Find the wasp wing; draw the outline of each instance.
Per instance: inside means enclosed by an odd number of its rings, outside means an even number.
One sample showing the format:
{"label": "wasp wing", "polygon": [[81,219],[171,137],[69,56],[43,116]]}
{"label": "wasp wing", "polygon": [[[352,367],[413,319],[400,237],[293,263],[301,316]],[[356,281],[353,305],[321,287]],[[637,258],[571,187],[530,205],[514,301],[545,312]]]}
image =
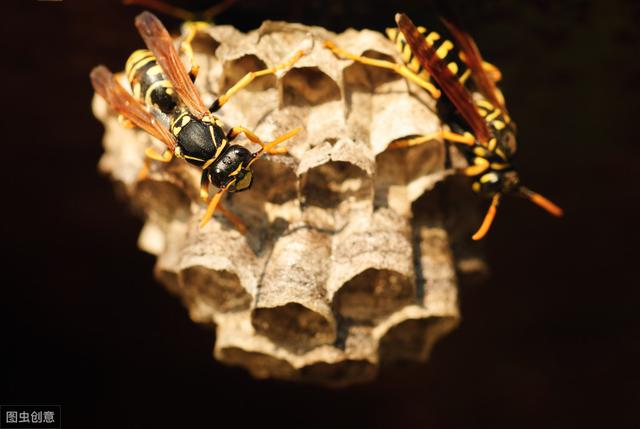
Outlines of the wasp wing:
{"label": "wasp wing", "polygon": [[486,145],[490,138],[490,132],[486,123],[477,110],[470,93],[459,81],[432,47],[428,45],[423,37],[410,19],[404,14],[399,13],[395,15],[397,24],[411,50],[422,66],[438,84],[446,96],[452,103],[466,122],[470,126],[476,137],[481,143]]}
{"label": "wasp wing", "polygon": [[148,133],[165,144],[172,151],[174,151],[176,144],[174,137],[152,114],[119,83],[114,75],[104,66],[98,66],[91,71],[90,76],[92,84],[96,92],[107,101],[110,106],[137,126],[143,129]]}
{"label": "wasp wing", "polygon": [[485,98],[495,106],[501,108],[502,112],[507,112],[504,103],[498,95],[498,91],[494,82],[487,74],[483,65],[484,62],[480,52],[473,38],[467,33],[461,30],[451,22],[442,18],[443,23],[454,37],[458,46],[464,54],[464,61],[471,71],[475,82],[479,90]]}
{"label": "wasp wing", "polygon": [[155,56],[158,63],[176,91],[180,100],[184,103],[190,112],[199,118],[205,115],[208,111],[201,98],[195,86],[189,77],[182,62],[179,57],[177,52],[173,45],[172,39],[164,26],[159,19],[149,12],[145,11],[136,17],[135,24],[145,43]]}

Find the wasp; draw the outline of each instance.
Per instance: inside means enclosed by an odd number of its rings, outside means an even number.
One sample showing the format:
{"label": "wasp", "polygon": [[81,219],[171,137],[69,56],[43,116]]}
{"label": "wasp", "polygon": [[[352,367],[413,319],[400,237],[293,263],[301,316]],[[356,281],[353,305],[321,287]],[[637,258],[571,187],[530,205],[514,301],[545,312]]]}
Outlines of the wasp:
{"label": "wasp", "polygon": [[[174,156],[202,169],[200,189],[201,197],[209,204],[199,225],[203,228],[213,215],[217,207],[244,233],[244,226],[240,220],[221,206],[220,201],[225,192],[240,192],[250,188],[253,180],[252,164],[266,153],[281,154],[286,152],[275,147],[299,132],[300,128],[294,129],[266,143],[244,126],[235,126],[225,133],[223,123],[212,113],[218,110],[236,93],[251,83],[255,78],[270,74],[290,67],[305,53],[301,50],[296,52],[288,62],[263,70],[248,73],[208,108],[204,104],[194,84],[198,69],[192,65],[188,73],[180,58],[171,37],[161,22],[152,13],[144,12],[136,17],[135,24],[148,49],[135,51],[128,59],[125,72],[132,90],[128,92],[120,83],[117,77],[103,65],[95,67],[91,72],[90,77],[94,89],[117,112],[127,121],[145,131],[167,146],[162,155],[149,147],[145,152],[147,158],[165,163],[171,161]],[[243,133],[248,140],[261,146],[257,152],[252,152],[242,146],[230,142]],[[218,192],[209,199],[209,185],[217,186]]]}
{"label": "wasp", "polygon": [[[562,216],[563,210],[541,195],[523,186],[512,161],[516,151],[516,128],[507,111],[502,93],[494,84],[501,79],[501,73],[495,66],[484,61],[477,46],[472,38],[449,21],[442,20],[457,43],[459,51],[454,43],[434,31],[429,32],[423,27],[416,27],[405,14],[396,14],[397,29],[388,29],[387,34],[401,52],[404,65],[351,54],[342,50],[329,41],[324,44],[339,56],[363,63],[392,70],[417,84],[429,92],[437,101],[437,111],[451,130],[442,130],[437,133],[393,142],[391,147],[405,147],[423,143],[435,139],[442,139],[460,145],[470,166],[457,171],[472,178],[472,189],[477,193],[491,198],[491,202],[480,228],[471,236],[475,240],[480,240],[487,234],[495,217],[502,195],[513,195],[526,198],[555,216]],[[472,91],[478,91],[483,98],[473,98]]]}

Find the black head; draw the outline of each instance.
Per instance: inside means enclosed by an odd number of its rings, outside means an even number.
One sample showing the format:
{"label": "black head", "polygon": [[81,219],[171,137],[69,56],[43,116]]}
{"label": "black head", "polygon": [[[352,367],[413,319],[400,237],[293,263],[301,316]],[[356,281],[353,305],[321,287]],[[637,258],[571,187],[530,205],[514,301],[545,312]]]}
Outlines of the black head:
{"label": "black head", "polygon": [[256,157],[253,153],[241,146],[237,145],[230,145],[209,168],[209,177],[212,184],[220,189],[229,186],[228,191],[235,192],[240,192],[248,189],[252,186],[253,176],[250,167],[251,161]]}

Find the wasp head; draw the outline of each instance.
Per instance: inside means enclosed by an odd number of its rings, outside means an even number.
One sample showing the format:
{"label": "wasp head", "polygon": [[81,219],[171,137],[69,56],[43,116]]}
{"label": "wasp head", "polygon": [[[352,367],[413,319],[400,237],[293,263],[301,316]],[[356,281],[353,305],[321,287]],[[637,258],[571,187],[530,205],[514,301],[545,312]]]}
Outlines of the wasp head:
{"label": "wasp head", "polygon": [[250,151],[239,145],[231,145],[209,168],[209,177],[212,184],[219,188],[227,188],[228,191],[235,192],[240,192],[250,188],[253,180],[253,175],[250,167],[251,163],[255,156]]}

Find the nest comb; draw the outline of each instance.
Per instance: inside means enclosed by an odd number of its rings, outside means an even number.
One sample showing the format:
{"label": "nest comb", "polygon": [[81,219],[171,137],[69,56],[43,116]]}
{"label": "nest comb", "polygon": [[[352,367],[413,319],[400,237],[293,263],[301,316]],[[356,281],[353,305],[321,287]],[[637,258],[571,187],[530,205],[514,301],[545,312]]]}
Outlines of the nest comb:
{"label": "nest comb", "polygon": [[[198,192],[200,170],[176,158],[169,165],[154,163],[146,178],[138,180],[146,146],[159,144],[141,130],[124,129],[101,97],[94,97],[93,110],[105,127],[104,154],[98,166],[116,182],[146,221],[139,238],[139,248],[157,256],[155,276],[168,290],[181,298],[194,321],[216,327],[215,359],[244,367],[255,377],[310,381],[338,387],[375,378],[380,366],[400,361],[426,361],[435,342],[457,325],[459,317],[456,269],[475,273],[485,269],[481,260],[461,246],[478,221],[478,214],[462,199],[451,200],[439,184],[451,171],[446,168],[447,150],[442,142],[434,141],[410,148],[389,150],[389,143],[400,138],[436,132],[441,125],[428,94],[391,72],[336,58],[322,44],[328,38],[351,52],[398,61],[393,45],[381,34],[366,30],[333,34],[321,28],[269,21],[246,35],[229,26],[212,26],[201,31],[192,45],[201,69],[196,85],[207,104],[248,72],[281,63],[302,46],[309,52],[290,69],[275,76],[262,77],[237,94],[217,114],[227,126],[244,125],[266,141],[297,126],[304,130],[285,144],[287,156],[266,156],[254,164],[254,187],[225,201],[225,206],[239,216],[250,230],[244,237],[219,213],[201,230],[197,225],[205,209]],[[453,152],[453,164],[464,162]]]}

